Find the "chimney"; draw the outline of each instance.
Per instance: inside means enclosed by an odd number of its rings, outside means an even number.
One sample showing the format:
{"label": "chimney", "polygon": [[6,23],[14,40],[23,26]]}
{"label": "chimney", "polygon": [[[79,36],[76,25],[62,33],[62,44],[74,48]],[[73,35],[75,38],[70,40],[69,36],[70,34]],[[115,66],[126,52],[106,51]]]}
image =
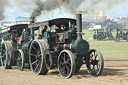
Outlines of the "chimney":
{"label": "chimney", "polygon": [[[30,32],[31,40],[34,40],[34,29],[32,28],[30,28]],[[30,18],[30,24],[34,23],[35,21],[35,19],[34,18]]]}
{"label": "chimney", "polygon": [[76,12],[76,16],[77,28],[77,39],[82,39],[82,34],[81,36],[82,30],[82,12],[80,11],[81,12]]}
{"label": "chimney", "polygon": [[30,18],[30,23],[34,23],[35,21],[35,19],[34,18]]}

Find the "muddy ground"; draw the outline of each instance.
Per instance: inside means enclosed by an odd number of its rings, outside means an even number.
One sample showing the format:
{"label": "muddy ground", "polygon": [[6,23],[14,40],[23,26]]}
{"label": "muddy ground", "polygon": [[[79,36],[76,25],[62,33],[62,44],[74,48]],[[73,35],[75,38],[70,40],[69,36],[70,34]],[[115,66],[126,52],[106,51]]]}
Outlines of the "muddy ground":
{"label": "muddy ground", "polygon": [[62,78],[58,72],[58,69],[49,71],[47,75],[38,75],[38,76],[32,73],[34,72],[30,71],[32,70],[26,69],[23,71],[22,72],[17,70],[16,67],[12,67],[14,68],[12,69],[5,70],[0,67],[0,85],[128,85],[128,60],[106,60],[105,62],[105,66],[103,71],[101,75],[97,77],[93,77],[87,73],[85,65],[83,65],[79,72],[71,77],[70,79],[66,79]]}

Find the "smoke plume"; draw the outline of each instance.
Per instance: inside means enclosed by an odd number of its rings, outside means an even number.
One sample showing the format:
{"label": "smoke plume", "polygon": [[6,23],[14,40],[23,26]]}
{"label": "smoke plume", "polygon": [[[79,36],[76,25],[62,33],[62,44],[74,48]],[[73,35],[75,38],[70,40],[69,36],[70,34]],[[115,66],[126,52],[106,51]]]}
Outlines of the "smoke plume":
{"label": "smoke plume", "polygon": [[42,0],[37,0],[35,1],[36,7],[33,11],[31,17],[31,18],[35,18],[36,16],[40,16],[43,10],[44,11],[49,11],[53,10],[57,8],[61,8],[62,5],[64,8],[70,9],[67,11],[74,12],[74,10],[76,10],[79,6],[83,0],[78,0],[80,1],[76,0],[44,0],[46,1]]}
{"label": "smoke plume", "polygon": [[95,15],[100,11],[98,10],[102,10],[106,11],[110,10],[116,6],[117,5],[127,0],[36,0],[35,3],[36,7],[33,11],[31,17],[32,18],[36,18],[34,17],[39,16],[46,11],[50,11],[55,9],[57,8],[61,8],[61,7],[66,9],[68,10],[64,13],[66,13],[67,11],[74,14],[76,10],[77,11],[82,11],[89,15],[89,14],[93,15],[91,14]]}
{"label": "smoke plume", "polygon": [[[116,6],[117,5],[122,3],[126,1],[127,0],[0,0],[1,5],[0,6],[0,20],[2,20],[8,16],[11,17],[23,16],[27,15],[32,17],[30,18],[36,18],[38,16],[45,14],[45,12],[49,12],[51,11],[59,8],[61,10],[67,10],[63,13],[60,14],[70,13],[75,14],[76,11],[83,11],[85,15],[86,12],[86,15],[95,15],[100,11],[98,10],[102,10],[106,12],[106,11],[110,10]],[[10,11],[11,8],[11,13],[9,13]]]}
{"label": "smoke plume", "polygon": [[4,13],[5,7],[7,6],[8,2],[5,0],[0,0],[0,20],[3,20],[5,18]]}

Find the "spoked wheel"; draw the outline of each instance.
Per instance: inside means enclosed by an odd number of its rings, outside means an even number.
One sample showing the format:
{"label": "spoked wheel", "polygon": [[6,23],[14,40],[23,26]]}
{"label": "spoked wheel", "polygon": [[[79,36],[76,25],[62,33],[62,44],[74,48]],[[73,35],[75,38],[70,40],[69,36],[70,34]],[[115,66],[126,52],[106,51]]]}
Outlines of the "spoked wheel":
{"label": "spoked wheel", "polygon": [[1,64],[4,69],[8,68],[7,67],[7,50],[8,48],[6,42],[3,42],[1,46]]}
{"label": "spoked wheel", "polygon": [[1,55],[0,57],[0,67],[1,65]]}
{"label": "spoked wheel", "polygon": [[103,40],[104,39],[103,35],[104,36],[103,34],[99,34],[98,36],[97,34],[97,40]]}
{"label": "spoked wheel", "polygon": [[88,56],[86,58],[86,63],[88,74],[89,72],[92,76],[96,76],[100,75],[103,69],[104,65],[104,60],[102,55],[101,52],[95,49],[91,49],[93,50],[90,50]]}
{"label": "spoked wheel", "polygon": [[115,37],[115,40],[116,42],[120,42],[120,38],[119,37]]}
{"label": "spoked wheel", "polygon": [[0,44],[0,67],[1,65],[1,42]]}
{"label": "spoked wheel", "polygon": [[128,41],[128,35],[127,33],[126,37],[127,43]]}
{"label": "spoked wheel", "polygon": [[18,51],[17,61],[16,59],[17,64],[16,62],[18,70],[23,71],[25,62],[24,55],[23,51],[20,49]]}
{"label": "spoked wheel", "polygon": [[75,58],[72,52],[68,50],[64,50],[59,54],[58,61],[58,65],[59,73],[60,73],[62,77],[66,78],[70,78],[75,72]]}
{"label": "spoked wheel", "polygon": [[6,69],[10,69],[12,65],[11,64],[11,49],[12,47],[11,42],[6,41],[2,43],[1,48],[1,63],[3,68]]}
{"label": "spoked wheel", "polygon": [[45,53],[44,57],[45,61],[46,68],[48,69],[48,70],[52,68],[53,62],[52,61],[52,57],[48,50],[46,50]]}
{"label": "spoked wheel", "polygon": [[35,40],[31,43],[29,53],[29,60],[31,69],[34,73],[38,75],[42,74],[46,74],[48,71],[46,68],[44,60],[44,53],[45,51],[44,50],[46,49],[44,43],[39,40]]}
{"label": "spoked wheel", "polygon": [[113,36],[108,36],[110,37],[107,39],[112,40],[115,38]]}

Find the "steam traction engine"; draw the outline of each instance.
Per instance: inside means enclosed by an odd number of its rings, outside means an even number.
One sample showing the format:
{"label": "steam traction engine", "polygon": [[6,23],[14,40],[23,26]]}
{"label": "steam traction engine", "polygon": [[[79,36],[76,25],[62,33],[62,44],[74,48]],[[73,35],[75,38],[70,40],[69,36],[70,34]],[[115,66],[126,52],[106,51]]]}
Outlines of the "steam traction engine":
{"label": "steam traction engine", "polygon": [[[8,34],[9,28],[4,28],[6,29],[2,29],[0,32],[0,53],[1,51],[1,42],[6,41],[4,40],[8,40],[9,36],[8,37],[9,32]],[[0,67],[1,65],[1,56],[0,57]],[[0,54],[1,55],[1,52]]]}
{"label": "steam traction engine", "polygon": [[109,41],[110,40],[113,40],[114,38],[112,34],[111,28],[108,28],[104,29],[96,29],[92,30],[94,31],[93,39],[102,40],[106,39],[107,37]]}
{"label": "steam traction engine", "polygon": [[[44,22],[33,23],[29,24],[28,27],[30,29],[31,43],[29,47],[29,61],[31,69],[34,73],[38,75],[41,74],[45,74],[49,71],[48,70],[58,67],[59,72],[62,77],[66,78],[70,78],[74,73],[78,72],[83,63],[85,63],[87,68],[87,70],[90,74],[94,76],[98,76],[102,71],[104,66],[104,62],[102,54],[98,51],[99,50],[93,49],[89,50],[89,43],[85,40],[82,39],[82,13],[80,12],[78,12],[76,16],[76,21],[75,19],[63,18],[56,19]],[[37,30],[42,30],[41,32],[41,36],[40,34],[36,37],[35,31]],[[30,19],[33,21],[34,22],[34,19]]]}
{"label": "steam traction engine", "polygon": [[29,58],[27,54],[28,54],[27,48],[28,50],[28,44],[25,44],[30,42],[28,41],[30,41],[28,36],[27,36],[29,32],[26,33],[28,26],[27,24],[19,24],[21,25],[16,25],[9,27],[8,33],[7,37],[8,35],[8,39],[7,39],[2,42],[1,43],[1,63],[3,68],[6,69],[10,69],[11,67],[16,65],[18,69],[22,71],[24,67],[24,64],[27,63],[28,63]]}
{"label": "steam traction engine", "polygon": [[31,24],[17,25],[11,26],[9,30],[8,29],[9,36],[8,34],[8,39],[2,42],[1,47],[1,63],[3,68],[6,69],[10,68],[15,65],[17,65],[18,69],[22,71],[25,65],[25,63],[29,63],[30,66],[32,71],[37,75],[41,74],[45,74],[49,71],[47,70],[53,69],[58,67],[59,73],[65,78],[70,78],[74,73],[78,72],[81,67],[83,63],[85,63],[88,71],[91,75],[96,76],[100,75],[102,71],[104,66],[104,62],[102,54],[98,51],[99,50],[93,49],[89,50],[89,46],[88,42],[82,39],[82,13],[78,12],[76,16],[76,21],[75,19],[65,18],[60,18],[47,21],[43,22],[34,23],[34,19],[31,19]]}
{"label": "steam traction engine", "polygon": [[118,42],[122,39],[123,40],[124,40],[128,41],[128,29],[121,29],[117,28],[116,31],[115,41]]}

